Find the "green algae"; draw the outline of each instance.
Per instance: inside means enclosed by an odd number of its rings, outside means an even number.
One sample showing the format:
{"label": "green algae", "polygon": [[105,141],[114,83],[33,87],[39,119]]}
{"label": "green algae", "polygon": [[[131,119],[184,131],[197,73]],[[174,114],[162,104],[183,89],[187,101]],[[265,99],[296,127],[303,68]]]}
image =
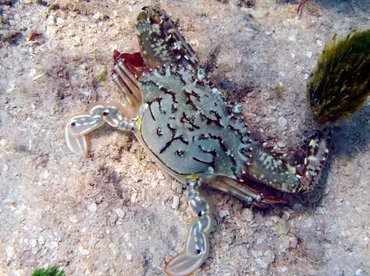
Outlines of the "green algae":
{"label": "green algae", "polygon": [[337,40],[335,36],[333,40],[326,45],[314,71],[309,81],[307,89],[307,96],[309,103],[312,116],[316,122],[323,126],[332,125],[342,119],[346,119],[361,108],[370,94],[370,30],[359,32],[350,33],[345,39]]}

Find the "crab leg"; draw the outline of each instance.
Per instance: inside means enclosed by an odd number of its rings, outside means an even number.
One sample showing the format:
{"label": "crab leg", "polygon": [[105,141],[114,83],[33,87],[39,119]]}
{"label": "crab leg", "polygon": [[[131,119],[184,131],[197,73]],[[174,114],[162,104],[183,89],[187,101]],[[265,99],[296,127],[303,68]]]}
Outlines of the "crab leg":
{"label": "crab leg", "polygon": [[204,197],[201,196],[198,190],[201,184],[200,178],[199,180],[194,180],[187,182],[189,189],[187,192],[187,196],[189,199],[189,204],[194,218],[194,222],[191,226],[187,239],[184,252],[179,254],[173,258],[165,265],[164,270],[166,274],[176,276],[185,275],[189,275],[193,273],[201,266],[208,255],[209,248],[208,235],[211,227],[212,219],[210,213],[210,208],[209,204]]}
{"label": "crab leg", "polygon": [[142,67],[144,66],[139,59],[142,59],[139,53],[130,54],[124,53],[120,53],[115,49],[114,56],[115,61],[114,70],[112,76],[113,80],[123,93],[129,102],[133,109],[137,110],[141,106],[142,100],[142,95],[140,91],[137,79],[143,74],[135,67]]}
{"label": "crab leg", "polygon": [[255,148],[255,154],[248,165],[248,178],[267,185],[284,192],[292,193],[301,192],[303,193],[312,191],[317,184],[322,170],[326,162],[329,150],[328,150],[330,142],[330,134],[329,130],[317,133],[315,136],[311,137],[308,147],[308,151],[304,160],[303,166],[299,168],[290,165],[284,160],[277,157],[261,148]]}
{"label": "crab leg", "polygon": [[249,186],[248,183],[240,181],[223,176],[210,176],[210,179],[205,179],[208,185],[215,189],[231,194],[236,197],[249,204],[253,204],[260,207],[264,208],[268,204],[288,204],[288,201],[282,198],[277,197],[272,195],[266,194]]}
{"label": "crab leg", "polygon": [[65,138],[68,149],[74,153],[80,155],[87,155],[89,150],[88,148],[87,135],[88,134],[106,123],[120,130],[126,130],[128,125],[129,125],[128,121],[124,116],[123,107],[118,104],[106,104],[98,104],[93,106],[89,113],[82,113],[70,116],[67,121],[65,127]]}

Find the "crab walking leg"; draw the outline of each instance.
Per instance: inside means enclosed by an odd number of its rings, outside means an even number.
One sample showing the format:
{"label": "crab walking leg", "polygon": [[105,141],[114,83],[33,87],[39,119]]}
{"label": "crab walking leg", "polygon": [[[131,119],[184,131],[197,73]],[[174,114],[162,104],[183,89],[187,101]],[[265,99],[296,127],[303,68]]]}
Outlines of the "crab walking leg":
{"label": "crab walking leg", "polygon": [[187,239],[184,252],[179,254],[170,260],[165,266],[164,270],[166,274],[176,276],[185,275],[189,275],[196,271],[204,262],[208,255],[209,247],[208,236],[211,226],[212,219],[210,213],[210,208],[209,204],[204,197],[201,196],[198,190],[200,186],[200,180],[192,180],[187,183],[190,187],[187,192],[187,196],[189,199],[189,203],[192,213],[195,217],[195,221],[191,226]]}
{"label": "crab walking leg", "polygon": [[65,127],[65,138],[68,149],[72,152],[79,155],[88,155],[88,149],[87,134],[88,134],[106,123],[120,130],[125,130],[129,124],[127,120],[124,116],[123,107],[118,104],[103,104],[105,103],[93,106],[89,113],[84,113],[73,115],[67,120]]}
{"label": "crab walking leg", "polygon": [[135,71],[135,67],[123,58],[121,58],[115,63],[114,67],[114,71],[112,75],[113,80],[119,88],[129,102],[133,109],[137,109],[140,107],[142,100],[142,96],[139,88],[137,79],[140,75],[139,72]]}

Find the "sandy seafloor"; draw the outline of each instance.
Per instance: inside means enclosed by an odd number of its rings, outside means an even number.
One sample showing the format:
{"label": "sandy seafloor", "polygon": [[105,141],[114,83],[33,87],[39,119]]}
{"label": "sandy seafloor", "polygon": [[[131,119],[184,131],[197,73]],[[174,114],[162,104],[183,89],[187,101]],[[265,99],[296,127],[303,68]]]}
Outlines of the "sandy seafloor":
{"label": "sandy seafloor", "polygon": [[[148,5],[149,1],[25,1],[2,1],[0,7],[0,275],[30,275],[35,268],[56,264],[64,269],[68,275],[161,275],[164,263],[182,249],[188,225],[191,220],[184,191],[176,181],[160,171],[134,138],[104,127],[91,136],[92,157],[84,158],[68,153],[63,138],[63,127],[69,114],[86,110],[95,103],[102,101],[125,101],[112,81],[97,82],[99,75],[112,69],[112,50],[116,48],[126,52],[139,51],[134,24],[141,7]],[[296,16],[297,3],[271,0],[241,1],[161,1],[161,5],[179,25],[180,29],[205,64],[214,56],[211,78],[215,84],[225,90],[229,97],[242,103],[244,116],[252,131],[280,152],[292,154],[300,147],[305,116],[305,89],[308,78],[324,45],[334,34],[345,35],[352,30],[369,28],[369,1],[313,0],[306,5],[300,17]],[[370,113],[368,105],[359,114],[335,128],[330,162],[319,188],[307,197],[291,197],[291,206],[274,206],[266,210],[250,208],[237,199],[216,191],[210,191],[209,196],[214,203],[215,226],[210,239],[211,247],[209,257],[196,275],[370,275],[369,164]]]}

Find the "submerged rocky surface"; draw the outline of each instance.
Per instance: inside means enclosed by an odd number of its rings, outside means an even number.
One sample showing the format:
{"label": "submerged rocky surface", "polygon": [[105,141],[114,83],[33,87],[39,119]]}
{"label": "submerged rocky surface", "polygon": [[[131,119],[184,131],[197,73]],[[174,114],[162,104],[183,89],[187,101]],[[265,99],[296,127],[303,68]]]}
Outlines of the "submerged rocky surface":
{"label": "submerged rocky surface", "polygon": [[[6,275],[29,275],[35,268],[56,264],[64,268],[68,275],[161,275],[164,262],[181,249],[190,219],[185,194],[177,182],[158,170],[135,139],[105,127],[92,135],[92,155],[88,158],[76,157],[66,149],[63,138],[63,126],[68,114],[88,110],[89,106],[98,101],[124,100],[110,79],[113,49],[129,52],[138,51],[135,28],[136,14],[150,1],[35,1],[6,1],[0,5],[0,235],[0,272]],[[245,119],[259,136],[279,152],[294,152],[301,147],[304,131],[307,80],[326,42],[336,33],[341,37],[351,31],[370,27],[365,1],[309,1],[304,7],[300,18],[296,16],[297,3],[286,1],[222,1],[161,1],[161,5],[179,24],[180,30],[191,44],[204,65],[209,65],[213,82],[226,91],[231,99],[242,103]],[[333,141],[333,153],[321,185],[314,193],[300,198],[294,197],[290,206],[275,206],[266,210],[246,207],[236,198],[211,190],[208,195],[214,203],[216,222],[210,241],[211,245],[210,256],[197,275],[286,275],[365,275],[370,273],[369,258],[370,254],[369,195],[369,124],[370,110],[367,106],[356,115],[336,128]]]}

